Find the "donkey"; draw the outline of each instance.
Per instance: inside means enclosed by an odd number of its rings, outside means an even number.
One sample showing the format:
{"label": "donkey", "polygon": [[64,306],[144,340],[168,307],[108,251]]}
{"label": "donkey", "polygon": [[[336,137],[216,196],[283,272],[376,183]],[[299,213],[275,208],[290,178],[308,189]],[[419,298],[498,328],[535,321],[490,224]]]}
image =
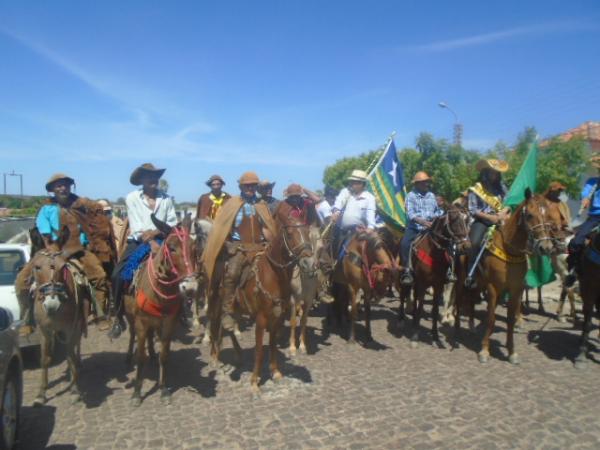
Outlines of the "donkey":
{"label": "donkey", "polygon": [[[418,340],[419,322],[423,312],[425,292],[427,288],[433,287],[432,328],[433,341],[439,341],[438,325],[439,309],[439,304],[443,300],[444,288],[447,272],[455,257],[454,252],[463,253],[469,250],[471,244],[468,238],[468,217],[464,210],[450,203],[445,214],[435,219],[427,233],[413,244],[411,255],[413,269],[415,273],[414,289],[413,318],[411,344],[414,348]],[[399,311],[399,321],[404,320],[404,302],[411,294],[411,286],[403,286],[401,290],[401,297]],[[455,295],[461,295],[460,289],[455,285]]]}
{"label": "donkey", "polygon": [[[81,400],[81,394],[79,386],[80,342],[86,326],[85,312],[89,309],[90,299],[89,287],[86,286],[83,273],[68,259],[75,254],[65,248],[61,250],[52,251],[46,249],[37,251],[32,261],[33,267],[34,317],[40,331],[41,343],[41,381],[38,394],[34,401],[34,406],[42,406],[46,401],[46,391],[48,387],[48,368],[51,362],[51,345],[56,337],[65,343],[65,345],[70,376],[70,384],[69,388],[74,397],[75,402]],[[64,227],[59,235],[58,248],[62,248],[69,238],[68,228]]]}
{"label": "donkey", "polygon": [[152,221],[165,237],[158,250],[147,259],[140,267],[133,288],[125,297],[126,313],[130,322],[130,352],[136,339],[137,343],[136,356],[137,371],[131,403],[134,407],[142,404],[141,392],[143,381],[143,370],[146,359],[146,344],[149,337],[155,334],[161,343],[159,359],[160,366],[159,385],[163,402],[170,403],[171,394],[166,384],[167,365],[172,337],[184,299],[184,286],[188,288],[195,278],[195,247],[190,235],[191,221],[187,214],[180,225],[172,227],[151,215]]}

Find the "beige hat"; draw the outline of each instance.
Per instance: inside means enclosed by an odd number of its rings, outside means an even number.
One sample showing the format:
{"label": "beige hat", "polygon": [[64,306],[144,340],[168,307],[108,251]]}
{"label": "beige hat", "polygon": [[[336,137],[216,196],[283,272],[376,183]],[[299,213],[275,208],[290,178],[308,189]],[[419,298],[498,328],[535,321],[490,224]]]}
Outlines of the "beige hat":
{"label": "beige hat", "polygon": [[412,182],[413,184],[419,182],[427,181],[431,181],[431,178],[426,172],[422,171],[418,171],[414,176],[412,180]]}
{"label": "beige hat", "polygon": [[485,169],[491,169],[502,173],[508,171],[509,167],[508,163],[506,161],[494,159],[482,159],[477,162],[476,166],[476,170],[481,171]]}
{"label": "beige hat", "polygon": [[239,185],[254,184],[258,184],[259,182],[259,178],[258,176],[255,172],[249,171],[242,174],[238,181]]}
{"label": "beige hat", "polygon": [[53,185],[55,182],[64,180],[68,182],[72,185],[75,183],[74,179],[65,174],[61,173],[57,173],[57,174],[52,175],[50,179],[47,182],[45,186],[46,187],[46,191],[50,192],[53,188]]}
{"label": "beige hat", "polygon": [[351,174],[347,179],[347,181],[354,181],[367,182],[367,178],[368,176],[366,172],[362,170],[353,170]]}
{"label": "beige hat", "polygon": [[102,199],[97,201],[97,203],[101,205],[103,209],[103,211],[112,211],[112,208],[110,204],[107,200]]}
{"label": "beige hat", "polygon": [[153,164],[149,163],[144,163],[133,171],[130,177],[131,184],[136,185],[141,185],[141,179],[144,174],[156,174],[159,178],[162,176],[166,169],[160,169],[156,168]]}

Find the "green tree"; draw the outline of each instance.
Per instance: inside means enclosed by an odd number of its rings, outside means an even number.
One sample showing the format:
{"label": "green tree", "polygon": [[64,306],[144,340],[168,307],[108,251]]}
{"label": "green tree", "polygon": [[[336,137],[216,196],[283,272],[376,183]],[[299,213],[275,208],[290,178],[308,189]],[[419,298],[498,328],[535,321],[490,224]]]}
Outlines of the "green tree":
{"label": "green tree", "polygon": [[159,189],[165,193],[167,193],[169,188],[169,184],[167,180],[163,178],[162,177],[159,181],[158,185]]}
{"label": "green tree", "polygon": [[381,150],[373,150],[354,157],[346,157],[336,161],[334,164],[326,167],[323,176],[323,182],[325,186],[330,186],[339,190],[346,186],[346,180],[353,170],[368,170],[370,166],[381,154]]}

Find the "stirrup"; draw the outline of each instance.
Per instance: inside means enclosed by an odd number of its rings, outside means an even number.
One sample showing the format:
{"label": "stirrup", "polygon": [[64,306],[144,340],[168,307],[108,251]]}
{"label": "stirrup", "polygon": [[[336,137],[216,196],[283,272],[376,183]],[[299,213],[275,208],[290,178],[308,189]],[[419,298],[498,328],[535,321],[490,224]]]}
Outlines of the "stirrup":
{"label": "stirrup", "polygon": [[111,339],[115,339],[119,338],[122,333],[126,328],[126,324],[123,318],[118,316],[116,316],[113,325],[111,329],[108,333],[108,337]]}
{"label": "stirrup", "polygon": [[467,276],[466,280],[465,278],[464,287],[467,289],[474,289],[478,286],[477,285],[475,277],[471,276]]}
{"label": "stirrup", "polygon": [[410,270],[411,269],[404,270],[400,277],[400,283],[404,286],[411,286],[414,282],[414,278]]}

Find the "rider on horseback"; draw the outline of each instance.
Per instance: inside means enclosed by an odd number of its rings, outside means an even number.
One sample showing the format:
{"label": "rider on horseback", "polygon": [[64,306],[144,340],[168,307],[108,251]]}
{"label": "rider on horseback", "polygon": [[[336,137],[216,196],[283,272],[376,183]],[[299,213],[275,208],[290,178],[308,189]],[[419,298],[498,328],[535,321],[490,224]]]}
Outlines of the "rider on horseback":
{"label": "rider on horseback", "polygon": [[[567,260],[570,272],[565,283],[567,287],[571,287],[576,281],[577,274],[580,270],[581,251],[583,250],[586,238],[594,229],[600,225],[600,176],[592,177],[587,180],[581,193],[582,200],[581,203],[581,209],[589,209],[587,220],[579,226],[574,237],[570,242],[568,247],[569,255]],[[590,164],[600,171],[600,155],[595,155],[590,158]]]}
{"label": "rider on horseback", "polygon": [[[37,231],[42,235],[44,249],[54,252],[62,250],[56,246],[62,230],[66,227],[69,233],[68,241],[64,245],[69,251],[71,257],[78,260],[82,269],[94,291],[97,303],[104,304],[108,296],[108,284],[107,277],[100,260],[93,250],[104,258],[115,258],[114,245],[109,221],[104,215],[102,206],[96,202],[71,193],[71,186],[76,183],[72,178],[64,174],[54,174],[46,184],[46,190],[54,194],[50,201],[39,210],[36,220]],[[21,311],[21,318],[26,322],[19,332],[23,334],[29,334],[33,331],[32,322],[32,299],[30,293],[33,280],[32,277],[35,260],[35,255],[18,274],[15,283],[15,287]]]}
{"label": "rider on horseback", "polygon": [[437,217],[441,216],[444,212],[440,207],[435,194],[430,189],[431,178],[426,172],[420,171],[414,175],[412,182],[414,189],[406,196],[406,209],[409,222],[401,242],[401,258],[404,269],[400,279],[401,284],[408,286],[414,282],[410,255],[412,244],[417,237],[431,227],[433,220]]}
{"label": "rider on horseback", "polygon": [[205,219],[214,220],[216,215],[223,205],[231,196],[227,193],[222,191],[222,187],[226,184],[220,175],[212,175],[205,184],[211,188],[211,192],[202,195],[198,201],[197,208],[196,219]]}
{"label": "rider on horseback", "polygon": [[256,254],[264,249],[266,243],[276,233],[276,228],[266,203],[260,201],[256,194],[259,178],[254,172],[246,172],[239,178],[240,196],[234,196],[226,202],[214,221],[213,231],[209,235],[203,257],[206,273],[209,280],[209,301],[221,292],[222,306],[221,324],[224,330],[229,332],[234,330],[235,323],[233,315],[236,292],[244,268],[248,266]]}
{"label": "rider on horseback", "polygon": [[123,301],[123,293],[126,282],[130,283],[133,279],[124,280],[123,275],[123,270],[126,266],[131,277],[136,268],[150,251],[150,242],[158,238],[161,234],[151,219],[152,213],[159,220],[173,227],[177,222],[173,201],[166,193],[158,190],[158,181],[166,169],[158,169],[149,163],[145,163],[134,170],[130,177],[130,182],[134,185],[143,187],[130,192],[126,197],[127,215],[129,223],[129,234],[127,238],[127,244],[119,261],[112,273],[113,307],[116,316],[112,328],[109,333],[109,337],[117,339],[125,328]]}
{"label": "rider on horseback", "polygon": [[474,266],[481,251],[486,234],[491,226],[503,223],[510,216],[510,208],[503,206],[503,201],[507,191],[502,181],[501,174],[509,169],[508,163],[502,160],[490,159],[480,159],[476,165],[476,169],[480,172],[479,181],[473,186],[469,188],[468,197],[468,208],[473,221],[470,230],[469,237],[471,244],[471,249],[468,256],[468,275],[465,281],[465,286],[470,289],[474,284]]}
{"label": "rider on horseback", "polygon": [[269,182],[268,180],[264,180],[259,182],[257,189],[260,196],[260,201],[264,202],[268,207],[268,208],[272,216],[280,202],[281,201],[272,196],[272,193],[275,182]]}

